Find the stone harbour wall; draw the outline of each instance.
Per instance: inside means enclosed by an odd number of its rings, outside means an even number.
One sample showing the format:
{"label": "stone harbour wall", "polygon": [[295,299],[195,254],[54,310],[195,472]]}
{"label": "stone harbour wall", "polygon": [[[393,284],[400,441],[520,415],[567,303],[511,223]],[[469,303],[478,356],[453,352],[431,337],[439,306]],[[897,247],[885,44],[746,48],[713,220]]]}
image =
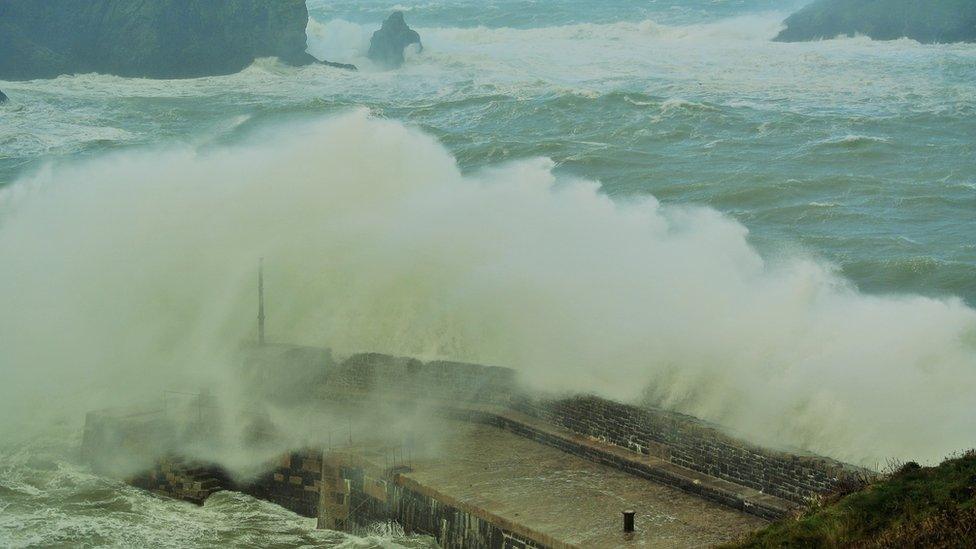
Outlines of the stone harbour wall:
{"label": "stone harbour wall", "polygon": [[[362,418],[365,425],[395,424],[392,419],[428,413],[490,424],[636,476],[657,481],[768,519],[779,518],[800,504],[828,492],[848,475],[863,475],[865,471],[824,457],[779,451],[750,444],[696,418],[662,410],[620,403],[590,395],[552,397],[519,389],[514,370],[445,361],[428,362],[367,352],[336,361],[329,350],[276,344],[248,350],[241,377],[249,385],[253,397],[283,404],[318,404],[346,418]],[[267,472],[254,480],[237,484],[219,465],[182,460],[169,451],[188,442],[199,443],[213,438],[220,412],[209,393],[202,392],[187,403],[165,401],[159,406],[98,411],[87,416],[82,453],[97,471],[141,471],[128,477],[132,484],[165,495],[199,503],[218,490],[236,490],[280,505],[306,517],[317,517],[319,527],[348,531],[385,521],[397,521],[407,532],[432,535],[443,547],[565,547],[556,540],[419,485],[402,473],[403,462],[370,454],[364,448],[369,436],[360,441],[350,420],[347,446],[293,450],[268,465]],[[273,441],[275,428],[268,418],[255,432],[256,440]]]}
{"label": "stone harbour wall", "polygon": [[423,487],[401,479],[396,483],[391,483],[388,499],[391,516],[409,533],[427,534],[435,538],[440,546],[447,548],[482,549],[564,548],[569,546],[536,532],[527,532],[521,527],[494,516],[452,500],[442,494],[432,493]]}
{"label": "stone harbour wall", "polygon": [[126,479],[131,485],[170,497],[198,504],[202,504],[213,493],[223,490],[238,491],[279,505],[300,515],[312,518],[319,516],[322,452],[314,450],[303,450],[282,455],[275,463],[269,465],[269,470],[253,481],[237,482],[218,464],[203,462],[170,455],[157,459],[154,464],[142,472]]}
{"label": "stone harbour wall", "polygon": [[756,446],[730,436],[695,418],[672,412],[628,405],[592,396],[581,395],[563,399],[535,399],[523,396],[512,401],[512,408],[529,416],[541,419],[578,434],[625,448],[637,453],[658,457],[680,466],[741,485],[797,503],[802,503],[830,491],[834,485],[847,475],[861,473],[860,469],[824,457],[782,452]]}
{"label": "stone harbour wall", "polygon": [[391,470],[386,471],[352,460],[341,466],[342,457],[338,455],[334,465],[341,474],[340,482],[323,481],[328,490],[323,493],[323,500],[329,502],[320,507],[319,526],[327,528],[360,531],[375,523],[394,522],[400,525],[407,534],[428,535],[435,539],[439,546],[449,549],[505,549],[544,548],[565,549],[573,547],[541,533],[450,497]]}
{"label": "stone harbour wall", "polygon": [[255,392],[271,399],[293,402],[297,399],[314,398],[316,392],[341,390],[362,393],[409,395],[415,397],[507,405],[517,385],[515,371],[505,368],[447,361],[424,362],[416,359],[375,353],[358,353],[339,361],[329,349],[291,345],[267,345],[246,347],[242,354],[242,377],[246,385]]}
{"label": "stone harbour wall", "polygon": [[519,388],[514,370],[504,368],[445,362],[423,362],[413,359],[371,353],[352,356],[333,369],[323,385],[327,390],[395,394],[398,399],[433,400],[487,405],[516,411],[578,434],[621,447],[639,454],[655,456],[685,468],[757,490],[799,504],[828,492],[847,475],[865,473],[860,469],[825,457],[764,448],[730,436],[714,426],[690,416],[658,409],[625,404],[590,395],[577,395],[565,398],[543,398]]}
{"label": "stone harbour wall", "polygon": [[273,502],[300,515],[313,518],[318,516],[323,454],[321,450],[307,449],[301,451],[288,453],[280,457],[271,470],[261,476],[257,480],[240,487],[239,490],[257,498]]}
{"label": "stone harbour wall", "polygon": [[148,470],[127,480],[132,485],[162,495],[201,505],[214,492],[233,488],[234,484],[224,470],[216,465],[191,462],[175,456],[170,456],[159,460]]}
{"label": "stone harbour wall", "polygon": [[505,368],[446,361],[423,362],[416,359],[372,353],[364,353],[351,356],[331,370],[324,383],[329,388],[341,387],[357,391],[375,393],[392,393],[430,399],[486,403],[505,405],[509,402],[516,387],[515,371]]}
{"label": "stone harbour wall", "polygon": [[[580,435],[608,443],[639,454],[658,457],[676,465],[800,504],[828,492],[848,474],[862,474],[866,471],[824,457],[764,448],[730,436],[715,426],[689,416],[663,410],[620,403],[590,395],[579,395],[567,397],[543,397],[520,388],[515,371],[511,369],[443,361],[423,362],[415,359],[364,352],[335,363],[329,354],[318,362],[329,365],[321,369],[314,383],[305,375],[304,389],[313,384],[333,402],[356,400],[365,394],[384,395],[386,400],[440,401],[468,405],[481,405],[518,412]],[[314,355],[314,351],[284,350],[276,351],[295,364],[303,363],[294,357]],[[281,373],[284,369],[279,365],[271,371]],[[305,366],[284,368],[304,371]]]}

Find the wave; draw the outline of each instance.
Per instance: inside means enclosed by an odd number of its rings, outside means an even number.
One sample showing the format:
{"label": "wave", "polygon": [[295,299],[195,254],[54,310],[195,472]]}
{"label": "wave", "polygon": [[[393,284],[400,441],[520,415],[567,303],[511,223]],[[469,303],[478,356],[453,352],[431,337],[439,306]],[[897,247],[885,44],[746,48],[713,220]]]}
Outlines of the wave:
{"label": "wave", "polygon": [[782,14],[768,13],[728,18],[716,22],[681,25],[661,24],[651,18],[636,22],[596,23],[582,23],[558,26],[521,29],[506,27],[436,28],[418,29],[423,33],[435,36],[448,36],[460,41],[478,43],[520,39],[529,36],[539,39],[586,40],[616,42],[625,41],[668,40],[727,40],[766,41],[774,37],[782,28]]}
{"label": "wave", "polygon": [[[358,79],[385,84],[418,85],[421,80],[443,94],[462,84],[480,83],[494,87],[494,92],[526,99],[567,89],[580,94],[599,95],[621,90],[638,91],[661,97],[679,97],[696,103],[733,105],[781,111],[785,105],[797,112],[817,115],[838,110],[873,116],[891,113],[893,108],[925,113],[946,111],[946,77],[960,81],[951,87],[953,109],[964,113],[976,103],[976,93],[966,79],[976,48],[957,45],[925,46],[899,41],[873,43],[855,40],[787,44],[770,41],[781,30],[784,13],[762,13],[697,24],[663,24],[650,19],[633,22],[591,23],[525,28],[497,27],[418,27],[425,45],[424,52],[410,59],[406,66],[394,73],[376,70],[365,57],[374,25],[364,25],[340,19],[308,22],[309,51],[319,57],[355,63],[365,69]],[[946,66],[940,75],[930,74],[933,66]]]}
{"label": "wave", "polygon": [[886,137],[855,134],[848,134],[842,136],[832,137],[819,141],[815,145],[820,146],[850,148],[857,148],[880,144],[886,144],[890,143],[890,139]]}
{"label": "wave", "polygon": [[342,353],[363,350],[511,365],[530,383],[549,390],[594,392],[617,399],[650,398],[654,403],[720,423],[765,442],[789,445],[864,463],[893,457],[931,460],[972,444],[971,388],[976,382],[976,312],[957,299],[861,295],[829,265],[803,257],[764,259],[749,245],[747,228],[710,209],[663,206],[652,198],[614,202],[601,193],[598,183],[555,174],[550,159],[536,158],[462,175],[454,158],[430,136],[359,111],[339,117],[268,128],[237,145],[131,151],[50,169],[20,182],[27,191],[7,195],[0,242],[0,320],[3,370],[10,373],[3,388],[1,417],[15,426],[41,413],[30,398],[61,394],[67,385],[79,392],[76,413],[111,398],[153,395],[169,379],[226,385],[236,378],[232,355],[241,341],[253,337],[253,275],[257,257],[266,257],[271,339],[330,346]]}
{"label": "wave", "polygon": [[[597,41],[602,43],[637,42],[668,40],[725,40],[768,41],[782,29],[782,14],[763,14],[729,18],[718,22],[686,25],[664,25],[649,19],[638,22],[598,23],[586,23],[526,29],[506,27],[437,27],[417,28],[425,43],[446,51],[459,44],[476,45],[512,43],[530,41]],[[365,57],[375,25],[364,25],[341,19],[333,19],[325,22],[310,18],[307,29],[309,44],[308,51],[317,57],[353,61],[369,64]]]}
{"label": "wave", "polygon": [[310,547],[356,548],[369,549],[411,547],[418,549],[432,547],[432,543],[422,538],[405,536],[401,530],[377,528],[361,537],[333,531],[316,529],[316,520],[299,516],[279,506],[240,493],[227,491],[215,493],[200,507],[133,488],[118,480],[102,477],[64,457],[74,453],[65,441],[76,439],[75,433],[60,433],[68,436],[57,441],[50,431],[39,448],[36,438],[31,445],[0,447],[0,543],[5,547],[67,546],[160,547],[205,547],[255,545],[289,548]]}

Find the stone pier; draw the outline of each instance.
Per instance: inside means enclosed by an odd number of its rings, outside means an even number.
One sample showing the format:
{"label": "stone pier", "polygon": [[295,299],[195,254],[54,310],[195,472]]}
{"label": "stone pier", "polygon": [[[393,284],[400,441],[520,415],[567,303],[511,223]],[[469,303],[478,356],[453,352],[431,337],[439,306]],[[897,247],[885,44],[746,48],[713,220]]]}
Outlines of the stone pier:
{"label": "stone pier", "polygon": [[[328,440],[327,445],[286,451],[264,467],[264,474],[238,481],[220,465],[172,454],[180,437],[191,437],[195,448],[212,436],[203,405],[173,421],[166,407],[103,411],[88,414],[83,452],[98,470],[126,472],[131,483],[158,493],[199,503],[216,490],[237,490],[281,505],[301,515],[317,518],[319,527],[356,532],[378,522],[397,522],[406,532],[430,535],[443,547],[697,547],[730,541],[781,516],[861,470],[820,456],[762,448],[738,439],[700,420],[656,409],[618,403],[590,395],[548,396],[520,390],[513,370],[449,362],[431,362],[367,353],[336,361],[328,350],[293,346],[260,346],[247,351],[242,376],[258,401],[270,406],[304,406],[327,411],[332,418],[348,417],[348,431],[337,437],[309,431],[309,439]],[[265,419],[252,438],[267,444],[278,428]],[[622,511],[636,510],[636,532],[623,533]]]}

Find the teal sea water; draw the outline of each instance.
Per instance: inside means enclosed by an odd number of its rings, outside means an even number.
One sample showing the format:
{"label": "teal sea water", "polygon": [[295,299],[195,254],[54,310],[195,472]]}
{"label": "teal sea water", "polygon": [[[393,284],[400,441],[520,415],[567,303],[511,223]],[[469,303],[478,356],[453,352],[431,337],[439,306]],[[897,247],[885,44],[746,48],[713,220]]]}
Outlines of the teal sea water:
{"label": "teal sea water", "polygon": [[[710,207],[740,222],[749,232],[748,241],[766,258],[802,256],[823,260],[866,295],[923,295],[976,305],[976,44],[923,45],[907,40],[881,43],[858,37],[803,44],[772,43],[783,18],[804,2],[768,0],[686,0],[626,1],[310,0],[309,51],[322,58],[361,65],[355,74],[324,67],[290,68],[268,58],[235,75],[179,81],[129,79],[93,74],[30,82],[0,82],[12,102],[0,108],[0,202],[17,196],[25,182],[54,166],[157,146],[181,145],[201,152],[252,140],[269,126],[368,108],[374,117],[396,120],[438,139],[466,175],[531,158],[549,158],[558,177],[599,181],[602,192],[620,202],[652,196],[665,205]],[[69,450],[77,443],[77,424],[62,427],[2,448],[0,455],[0,545],[93,546],[247,546],[426,547],[428,542],[385,531],[363,538],[313,530],[313,522],[237,494],[222,494],[200,508],[163,500],[89,473]],[[364,58],[370,34],[392,9],[401,9],[426,45],[398,71],[375,71]],[[951,388],[933,385],[927,401],[964,402]]]}
{"label": "teal sea water", "polygon": [[[0,184],[8,184],[47,161],[166,141],[232,140],[267,121],[337,112],[364,104],[377,114],[423,128],[447,146],[466,170],[536,155],[552,158],[561,172],[599,180],[610,197],[652,194],[663,202],[709,205],[745,223],[757,247],[774,253],[788,247],[827,258],[866,292],[958,296],[976,305],[976,85],[976,49],[971,45],[922,45],[907,40],[883,43],[857,38],[806,44],[779,44],[770,41],[797,2],[768,0],[712,1],[687,0],[579,2],[376,2],[311,0],[310,51],[322,57],[360,63],[365,70],[351,74],[318,67],[295,69],[265,60],[237,75],[186,81],[149,81],[90,75],[2,85],[16,103],[0,112]],[[428,50],[397,72],[372,72],[363,56],[376,23],[394,7],[405,10],[410,24],[421,31]]]}

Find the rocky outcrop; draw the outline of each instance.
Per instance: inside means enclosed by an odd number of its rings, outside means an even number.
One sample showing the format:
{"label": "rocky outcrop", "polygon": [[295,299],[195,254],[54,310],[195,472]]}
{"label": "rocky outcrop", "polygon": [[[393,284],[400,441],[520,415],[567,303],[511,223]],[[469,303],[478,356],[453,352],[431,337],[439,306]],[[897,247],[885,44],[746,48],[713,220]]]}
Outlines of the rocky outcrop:
{"label": "rocky outcrop", "polygon": [[67,0],[49,1],[27,0],[1,0],[0,5],[0,80],[17,80],[55,77],[59,75],[95,72],[131,77],[182,78],[236,73],[261,57],[277,57],[288,64],[305,65],[318,61],[306,52],[306,32],[308,13],[304,0]]}
{"label": "rocky outcrop", "polygon": [[8,97],[0,90],[0,104],[6,103],[8,101]]}
{"label": "rocky outcrop", "polygon": [[817,0],[789,17],[785,22],[786,28],[776,37],[777,41],[791,42],[829,39],[841,36],[865,35],[877,40],[890,40],[902,38],[909,38],[925,43],[976,42],[976,0]]}
{"label": "rocky outcrop", "polygon": [[419,34],[407,26],[402,12],[393,12],[383,23],[381,28],[372,35],[368,56],[374,63],[386,68],[399,68],[404,62],[404,49],[412,44],[417,44],[422,51],[422,46]]}

